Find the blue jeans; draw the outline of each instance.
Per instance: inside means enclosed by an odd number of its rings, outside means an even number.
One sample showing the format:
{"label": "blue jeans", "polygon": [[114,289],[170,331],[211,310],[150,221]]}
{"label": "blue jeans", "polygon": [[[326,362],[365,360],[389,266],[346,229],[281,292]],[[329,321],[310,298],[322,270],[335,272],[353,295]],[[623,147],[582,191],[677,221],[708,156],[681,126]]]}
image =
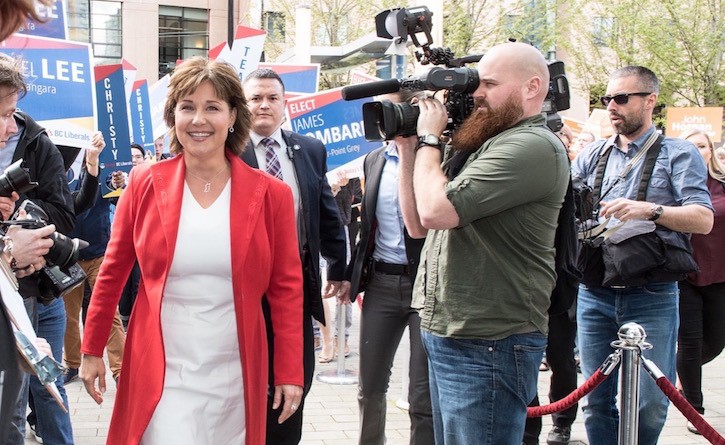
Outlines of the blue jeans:
{"label": "blue jeans", "polygon": [[[578,343],[580,350],[581,368],[585,377],[589,378],[613,350],[609,343],[615,340],[620,326],[629,322],[636,322],[644,328],[647,335],[647,340],[654,348],[644,352],[644,356],[654,362],[671,382],[676,380],[675,353],[679,320],[677,283],[650,283],[646,286],[620,289],[580,286],[577,307]],[[618,390],[618,373],[615,372],[583,400],[582,408],[585,425],[590,445],[616,445],[618,440],[619,414],[615,401]],[[640,374],[639,427],[639,445],[655,445],[666,419],[669,401],[642,367]]]}
{"label": "blue jeans", "polygon": [[547,343],[546,335],[538,332],[512,335],[500,340],[462,339],[439,337],[422,330],[422,338],[429,360],[429,376],[436,445],[520,445],[523,436],[527,406],[536,393],[539,366]]}
{"label": "blue jeans", "polygon": [[[73,445],[72,425],[69,413],[64,413],[47,390],[36,376],[32,375],[30,379],[30,390],[32,394],[37,421],[37,430],[41,433],[44,443],[55,445]],[[66,322],[66,313],[63,301],[59,298],[54,300],[49,306],[39,304],[37,309],[38,313],[38,327],[37,332],[38,336],[46,339],[50,345],[55,359],[58,360],[62,359],[62,352]],[[68,400],[63,384],[62,374],[55,383],[61,395],[66,409],[68,409]]]}

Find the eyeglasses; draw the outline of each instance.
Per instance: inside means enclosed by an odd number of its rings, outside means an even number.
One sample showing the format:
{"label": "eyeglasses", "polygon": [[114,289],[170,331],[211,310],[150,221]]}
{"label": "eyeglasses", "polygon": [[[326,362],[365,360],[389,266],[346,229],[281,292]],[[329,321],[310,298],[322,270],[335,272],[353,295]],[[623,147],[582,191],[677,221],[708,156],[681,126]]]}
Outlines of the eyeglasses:
{"label": "eyeglasses", "polygon": [[654,93],[648,92],[637,92],[635,93],[622,93],[611,96],[611,95],[602,96],[600,99],[601,102],[605,107],[608,106],[611,101],[614,100],[616,104],[621,105],[627,104],[629,100],[629,96],[643,96],[641,97],[647,96]]}

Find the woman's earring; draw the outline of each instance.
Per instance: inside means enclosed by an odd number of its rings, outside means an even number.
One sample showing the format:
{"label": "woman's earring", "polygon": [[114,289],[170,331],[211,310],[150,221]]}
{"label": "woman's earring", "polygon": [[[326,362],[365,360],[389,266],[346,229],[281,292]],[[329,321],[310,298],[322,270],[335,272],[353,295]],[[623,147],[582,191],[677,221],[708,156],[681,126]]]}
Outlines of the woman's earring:
{"label": "woman's earring", "polygon": [[233,126],[231,126],[228,131],[230,132],[228,133],[233,133],[235,131]]}

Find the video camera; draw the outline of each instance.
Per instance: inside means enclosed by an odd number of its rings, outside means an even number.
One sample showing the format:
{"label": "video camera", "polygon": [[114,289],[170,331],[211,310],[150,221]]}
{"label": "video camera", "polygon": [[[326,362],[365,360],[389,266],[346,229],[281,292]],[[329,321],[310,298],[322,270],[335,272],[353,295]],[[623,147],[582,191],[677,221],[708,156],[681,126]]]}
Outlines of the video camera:
{"label": "video camera", "polygon": [[[405,79],[393,79],[348,86],[342,89],[342,99],[352,100],[406,90],[417,91],[429,90],[433,91],[446,90],[445,106],[450,120],[443,134],[452,135],[473,110],[473,93],[479,86],[478,70],[464,67],[465,64],[479,61],[483,55],[471,55],[456,59],[450,48],[431,48],[432,13],[424,5],[413,8],[399,8],[383,11],[375,17],[377,36],[384,38],[393,39],[397,45],[406,42],[409,35],[414,45],[421,48],[422,52],[416,51],[416,58],[422,64],[444,65],[448,68],[435,67],[419,77],[409,77]],[[407,137],[416,134],[416,125],[419,114],[418,105],[407,103],[394,103],[384,100],[363,104],[363,118],[365,138],[370,141],[389,140],[398,135]],[[541,111],[547,113],[547,125],[555,132],[560,130],[563,124],[557,112],[569,108],[569,90],[563,61],[551,61],[549,65],[550,81],[548,94]],[[425,43],[421,43],[418,37],[422,33],[425,37]]]}
{"label": "video camera", "polygon": [[[56,231],[48,237],[53,240],[53,245],[45,256],[46,264],[37,272],[41,288],[45,287],[49,292],[40,292],[44,294],[38,300],[45,304],[49,304],[53,298],[61,297],[84,281],[87,276],[77,262],[79,251],[88,246],[88,242],[76,238],[72,239]],[[10,225],[17,225],[27,229],[38,229],[48,225],[48,215],[41,207],[29,200],[25,200],[10,220],[0,222],[0,232],[4,235]],[[28,171],[20,165],[24,160],[20,159],[8,167],[0,177],[0,196],[10,197],[13,191],[22,194],[36,187],[38,183],[32,182]],[[25,218],[20,217],[20,210],[25,211]]]}

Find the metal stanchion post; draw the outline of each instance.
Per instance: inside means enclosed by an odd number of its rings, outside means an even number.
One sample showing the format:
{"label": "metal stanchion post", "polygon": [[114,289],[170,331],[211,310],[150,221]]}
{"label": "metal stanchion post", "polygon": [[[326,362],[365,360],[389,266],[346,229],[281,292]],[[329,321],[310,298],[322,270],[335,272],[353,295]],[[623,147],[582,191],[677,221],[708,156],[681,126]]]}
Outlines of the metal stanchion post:
{"label": "metal stanchion post", "polygon": [[641,350],[652,348],[651,344],[645,342],[646,334],[643,328],[636,323],[628,323],[620,327],[618,334],[619,340],[612,342],[612,346],[622,351],[622,364],[620,376],[621,380],[619,433],[618,440],[619,445],[636,445],[638,441],[639,411],[638,413],[640,377]]}
{"label": "metal stanchion post", "polygon": [[317,380],[326,383],[333,384],[348,385],[358,383],[358,376],[357,372],[351,370],[345,369],[345,341],[342,340],[345,338],[345,320],[346,316],[345,312],[346,304],[337,304],[337,324],[338,340],[337,363],[337,369],[324,371],[317,374]]}

